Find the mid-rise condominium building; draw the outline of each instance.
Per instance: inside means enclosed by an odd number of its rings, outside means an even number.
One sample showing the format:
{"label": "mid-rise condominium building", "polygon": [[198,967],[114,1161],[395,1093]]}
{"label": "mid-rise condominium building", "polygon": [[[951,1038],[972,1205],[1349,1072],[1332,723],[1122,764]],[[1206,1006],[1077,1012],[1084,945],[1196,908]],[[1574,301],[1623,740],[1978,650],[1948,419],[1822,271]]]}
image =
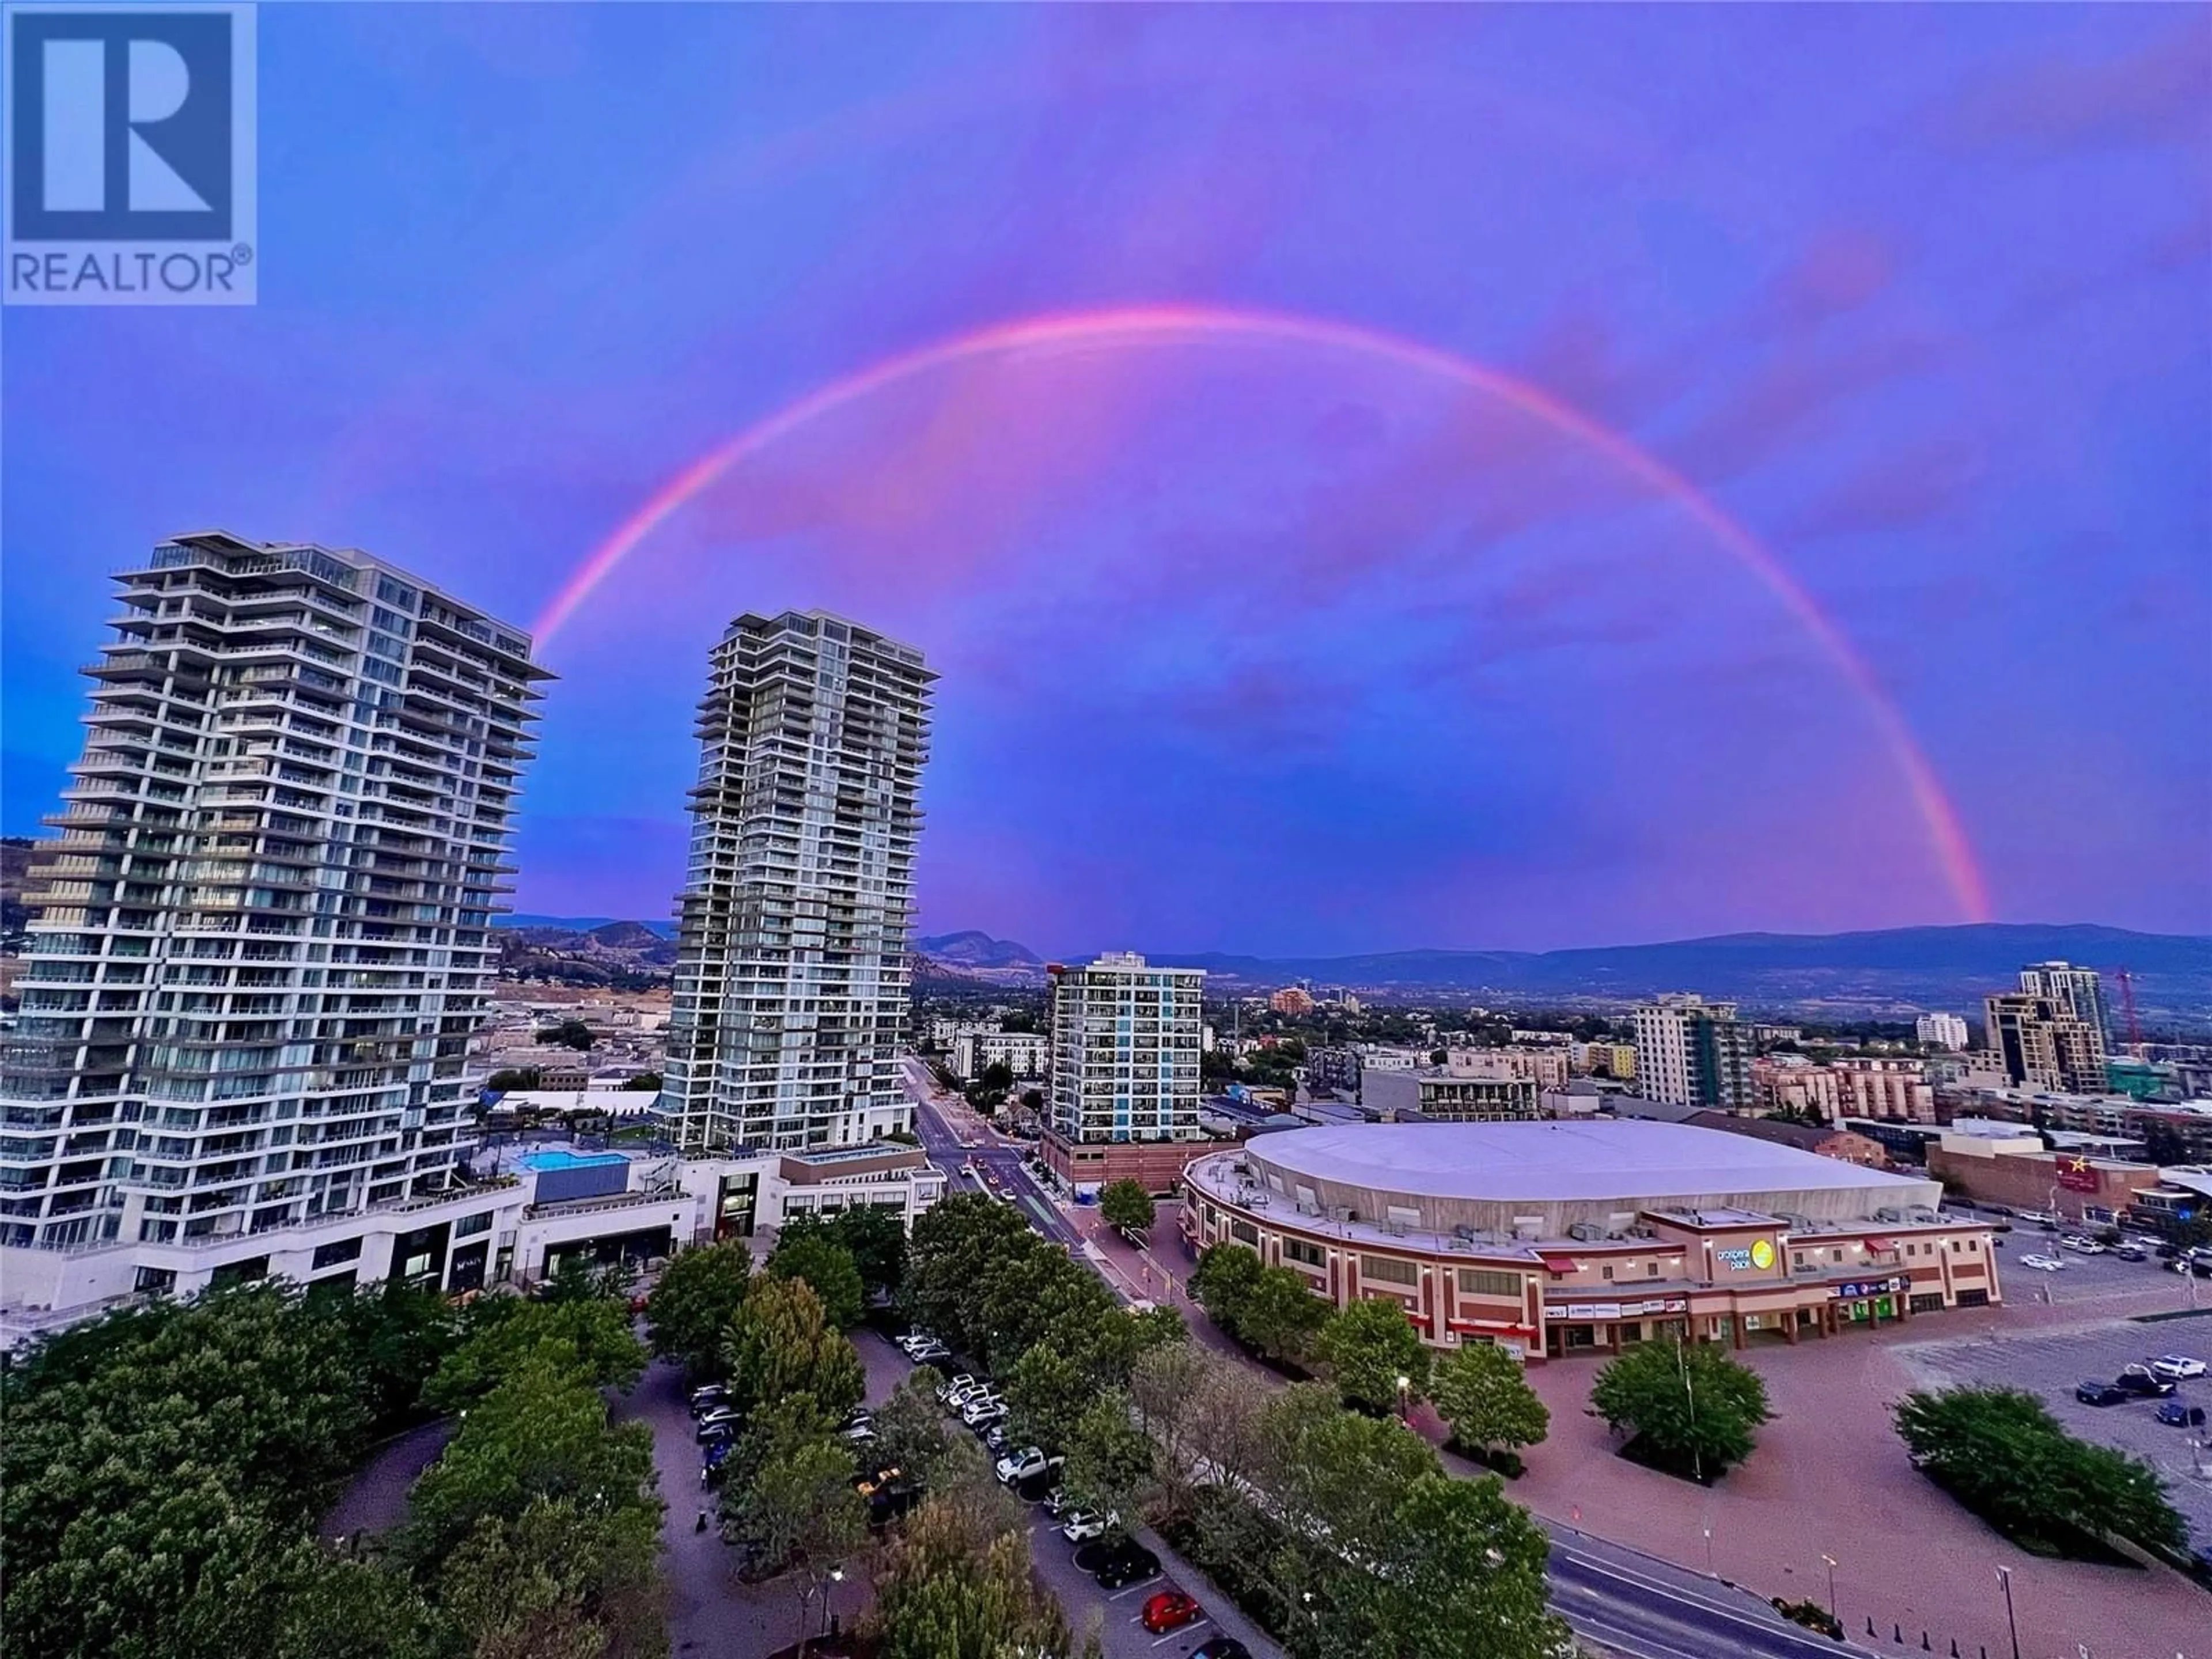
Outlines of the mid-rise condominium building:
{"label": "mid-rise condominium building", "polygon": [[1203,970],[1154,966],[1137,953],[1103,954],[1086,966],[1052,966],[1048,1103],[1053,1130],[1071,1144],[1196,1139],[1202,1133],[1198,1121]]}
{"label": "mid-rise condominium building", "polygon": [[93,683],[85,746],[34,862],[21,1018],[0,1059],[0,1244],[10,1303],[58,1311],[84,1301],[206,1280],[210,1264],[246,1278],[303,1228],[343,1252],[374,1215],[404,1206],[434,1211],[467,1149],[478,1084],[467,1049],[484,1016],[514,810],[541,679],[526,635],[392,566],[359,552],[204,533],[179,536],[121,574],[115,639],[84,672]]}
{"label": "mid-rise condominium building", "polygon": [[697,727],[702,750],[660,1109],[671,1136],[689,1152],[746,1146],[791,1149],[863,1142],[911,1127],[912,1109],[896,1079],[896,1048],[909,1018],[908,969],[921,775],[927,756],[933,675],[919,650],[828,612],[740,616],[714,648]]}
{"label": "mid-rise condominium building", "polygon": [[1968,1046],[1969,1032],[1966,1020],[1959,1015],[1945,1012],[1922,1014],[1916,1020],[1916,1037],[1920,1042],[1954,1051],[1962,1051]]}
{"label": "mid-rise condominium building", "polygon": [[2112,1037],[2109,1014],[2098,972],[2060,960],[2033,964],[2020,969],[2019,982],[2021,994],[2049,1000],[2075,1019],[2094,1028],[2100,1050],[2110,1049]]}
{"label": "mid-rise condominium building", "polygon": [[1696,994],[1670,994],[1635,1009],[1636,1049],[1634,1072],[1640,1094],[1656,1102],[1732,1111],[1749,1111],[1754,1103],[1751,1077],[1752,1043],[1749,1032],[1737,1022],[1735,1004],[1708,1002]]}
{"label": "mid-rise condominium building", "polygon": [[1984,1000],[1988,1046],[2006,1078],[2014,1086],[2094,1095],[2106,1090],[2105,1045],[2098,1025],[2078,1016],[2072,998],[2058,999],[2025,993],[1990,995]]}

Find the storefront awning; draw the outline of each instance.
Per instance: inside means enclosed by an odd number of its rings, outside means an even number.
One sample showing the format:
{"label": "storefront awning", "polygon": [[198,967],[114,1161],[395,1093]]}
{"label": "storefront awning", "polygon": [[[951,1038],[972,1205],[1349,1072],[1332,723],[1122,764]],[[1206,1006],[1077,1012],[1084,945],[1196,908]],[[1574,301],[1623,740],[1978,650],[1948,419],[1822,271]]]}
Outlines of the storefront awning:
{"label": "storefront awning", "polygon": [[1893,1250],[1897,1248],[1897,1243],[1894,1239],[1887,1237],[1871,1237],[1864,1241],[1865,1248],[1871,1251],[1883,1252]]}
{"label": "storefront awning", "polygon": [[1580,1265],[1578,1260],[1571,1255],[1539,1251],[1538,1258],[1547,1271],[1556,1273],[1569,1273],[1577,1271]]}

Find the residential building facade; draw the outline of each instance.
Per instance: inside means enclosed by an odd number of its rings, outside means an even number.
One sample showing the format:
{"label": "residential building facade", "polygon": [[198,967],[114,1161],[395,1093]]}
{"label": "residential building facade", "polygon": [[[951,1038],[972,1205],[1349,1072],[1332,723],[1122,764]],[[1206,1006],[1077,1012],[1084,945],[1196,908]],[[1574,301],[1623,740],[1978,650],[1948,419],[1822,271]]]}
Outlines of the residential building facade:
{"label": "residential building facade", "polygon": [[921,775],[928,755],[933,675],[919,650],[847,619],[819,611],[738,617],[711,652],[708,691],[699,707],[700,768],[690,805],[695,814],[660,1109],[672,1139],[695,1153],[741,1144],[793,1149],[861,1143],[910,1127],[912,1110],[897,1082],[895,1050],[908,1017],[908,968]]}
{"label": "residential building facade", "polygon": [[2019,971],[2019,988],[2023,994],[2051,1000],[2074,1018],[2094,1028],[2100,1050],[2109,1050],[2112,1046],[2110,1016],[2098,971],[2060,961],[2051,961],[2025,967]]}
{"label": "residential building facade", "polygon": [[1077,1144],[1198,1139],[1202,970],[1153,965],[1134,952],[1109,952],[1082,966],[1051,965],[1048,1107],[1052,1128],[1062,1139]]}
{"label": "residential building facade", "polygon": [[1652,1100],[1733,1111],[1750,1111],[1754,1104],[1750,1073],[1752,1046],[1749,1031],[1738,1023],[1735,1004],[1708,1002],[1696,994],[1671,994],[1635,1008],[1636,1051],[1635,1076],[1640,1095]]}
{"label": "residential building facade", "polygon": [[2076,1093],[2100,1093],[2106,1087],[2105,1045],[2098,1026],[2075,1014],[2073,1001],[2024,993],[1990,995],[1984,1001],[1988,1048],[2007,1079],[2014,1086]]}
{"label": "residential building facade", "polygon": [[85,672],[93,683],[85,748],[34,861],[21,1016],[0,1060],[0,1279],[56,1318],[88,1296],[171,1290],[230,1261],[284,1249],[306,1229],[343,1240],[405,1206],[437,1204],[459,1183],[481,1077],[468,1048],[487,1012],[516,802],[542,680],[527,635],[394,566],[361,552],[205,532],[174,537],[123,574],[116,639]]}
{"label": "residential building facade", "polygon": [[951,1069],[959,1078],[973,1080],[993,1064],[1005,1064],[1017,1079],[1040,1078],[1046,1071],[1048,1041],[1043,1033],[991,1030],[968,1030],[954,1039],[951,1047]]}
{"label": "residential building facade", "polygon": [[1916,1021],[1916,1038],[1922,1043],[1954,1051],[1965,1050],[1970,1040],[1966,1021],[1959,1015],[1945,1012],[1921,1014]]}

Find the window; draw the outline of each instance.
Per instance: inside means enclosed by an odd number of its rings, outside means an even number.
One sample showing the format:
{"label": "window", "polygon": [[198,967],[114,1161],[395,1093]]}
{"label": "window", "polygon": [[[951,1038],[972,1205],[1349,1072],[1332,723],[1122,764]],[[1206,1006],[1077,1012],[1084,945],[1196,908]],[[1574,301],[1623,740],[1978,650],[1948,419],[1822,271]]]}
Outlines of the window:
{"label": "window", "polygon": [[1520,1296],[1522,1281],[1520,1275],[1510,1272],[1469,1268],[1460,1268],[1457,1274],[1459,1291],[1464,1294],[1516,1297]]}
{"label": "window", "polygon": [[1615,1271],[1613,1266],[1610,1264],[1605,1264],[1601,1269],[1601,1275],[1604,1279],[1610,1280],[1614,1279]]}
{"label": "window", "polygon": [[1283,1253],[1286,1259],[1311,1267],[1321,1268],[1325,1265],[1325,1253],[1322,1246],[1295,1238],[1285,1238],[1283,1243]]}
{"label": "window", "polygon": [[1259,1233],[1255,1224],[1242,1219],[1231,1220],[1230,1231],[1235,1238],[1250,1246],[1256,1248],[1259,1243]]}
{"label": "window", "polygon": [[360,1237],[351,1238],[318,1247],[314,1252],[312,1263],[313,1270],[319,1271],[341,1263],[357,1260],[362,1253],[362,1241]]}
{"label": "window", "polygon": [[1364,1279],[1410,1285],[1418,1284],[1419,1271],[1415,1263],[1398,1259],[1362,1255],[1360,1261],[1360,1273]]}
{"label": "window", "polygon": [[1944,1304],[1943,1296],[1940,1293],[1914,1293],[1910,1299],[1910,1310],[1917,1314],[1940,1311]]}
{"label": "window", "polygon": [[489,1211],[478,1214],[465,1217],[457,1221],[454,1227],[454,1237],[467,1237],[489,1231],[493,1224],[493,1216]]}

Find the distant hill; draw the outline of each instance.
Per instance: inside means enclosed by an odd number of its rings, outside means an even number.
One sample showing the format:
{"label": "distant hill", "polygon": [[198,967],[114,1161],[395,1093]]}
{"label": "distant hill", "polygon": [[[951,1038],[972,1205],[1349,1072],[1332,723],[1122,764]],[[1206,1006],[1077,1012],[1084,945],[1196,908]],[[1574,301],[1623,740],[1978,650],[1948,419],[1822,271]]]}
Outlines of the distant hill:
{"label": "distant hill", "polygon": [[612,927],[643,928],[665,939],[676,938],[678,929],[676,922],[668,920],[639,921],[600,916],[566,917],[535,914],[518,913],[496,917],[493,926],[502,928],[556,931],[564,933],[585,933]]}
{"label": "distant hill", "polygon": [[937,962],[960,967],[1000,969],[1042,966],[1042,959],[1019,943],[995,939],[987,933],[970,930],[918,939],[915,942],[916,951]]}
{"label": "distant hill", "polygon": [[2111,974],[2124,967],[2133,976],[2138,1008],[2147,1020],[2202,1026],[2212,1017],[2212,938],[2146,933],[2089,925],[1976,924],[1817,935],[1742,933],[1666,943],[1538,952],[1419,951],[1329,957],[1265,958],[1209,952],[1154,952],[1152,960],[1204,968],[1218,979],[1265,986],[1302,978],[1367,990],[1488,992],[1503,995],[1625,1000],[1669,989],[1691,989],[1767,1008],[1860,1012],[1940,1007],[1978,1013],[1983,995],[2015,985],[2018,969],[2029,962],[2063,958]]}

